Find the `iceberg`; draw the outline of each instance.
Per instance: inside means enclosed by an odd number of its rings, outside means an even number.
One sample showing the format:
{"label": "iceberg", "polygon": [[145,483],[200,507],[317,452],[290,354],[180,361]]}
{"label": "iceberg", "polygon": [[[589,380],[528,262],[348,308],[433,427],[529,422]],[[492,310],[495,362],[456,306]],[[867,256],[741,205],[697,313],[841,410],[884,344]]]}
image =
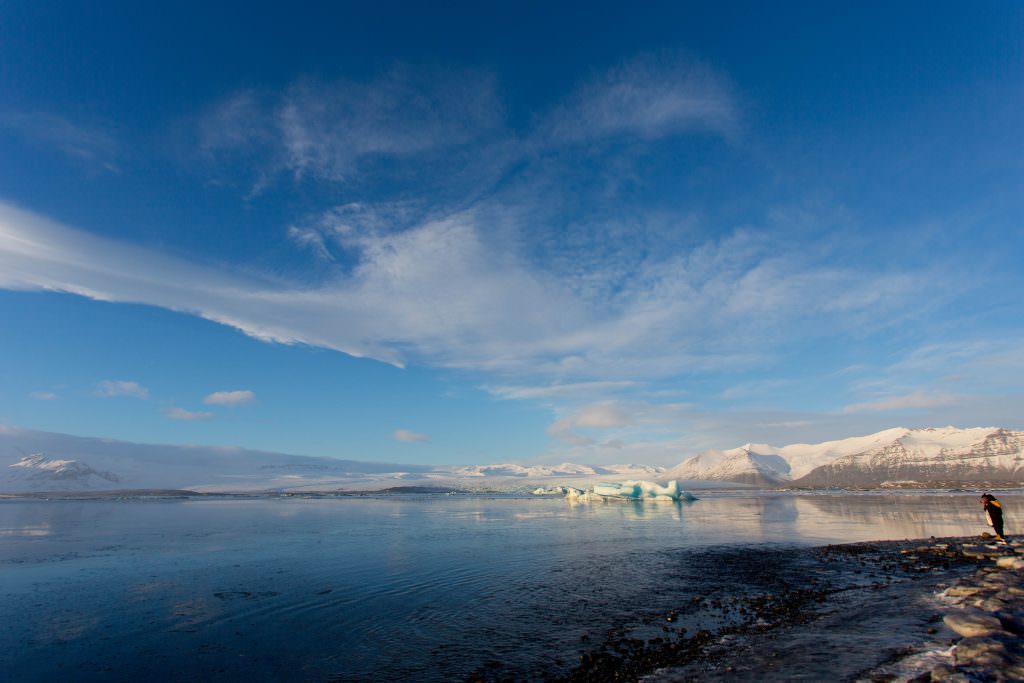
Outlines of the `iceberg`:
{"label": "iceberg", "polygon": [[678,480],[669,481],[664,484],[643,480],[631,480],[622,482],[607,482],[595,483],[591,492],[567,487],[566,495],[568,499],[589,501],[614,499],[629,500],[651,500],[690,501],[695,500],[694,496],[683,490]]}

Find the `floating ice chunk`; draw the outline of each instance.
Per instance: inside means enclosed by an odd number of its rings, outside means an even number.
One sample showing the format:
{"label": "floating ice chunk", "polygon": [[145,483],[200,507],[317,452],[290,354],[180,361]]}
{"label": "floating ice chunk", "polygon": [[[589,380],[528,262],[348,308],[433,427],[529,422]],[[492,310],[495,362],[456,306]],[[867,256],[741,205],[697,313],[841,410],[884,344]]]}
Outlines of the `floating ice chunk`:
{"label": "floating ice chunk", "polygon": [[[639,480],[632,480],[621,482],[604,482],[595,484],[592,494],[604,498],[611,498],[631,500],[694,500],[693,496],[682,489],[680,482],[676,480],[670,481],[663,485],[651,481]],[[577,492],[574,496],[580,498],[590,493]],[[567,493],[567,497],[574,497],[572,493]]]}
{"label": "floating ice chunk", "polygon": [[538,487],[532,491],[532,495],[579,495],[583,493],[583,490],[566,486],[555,486],[551,487]]}

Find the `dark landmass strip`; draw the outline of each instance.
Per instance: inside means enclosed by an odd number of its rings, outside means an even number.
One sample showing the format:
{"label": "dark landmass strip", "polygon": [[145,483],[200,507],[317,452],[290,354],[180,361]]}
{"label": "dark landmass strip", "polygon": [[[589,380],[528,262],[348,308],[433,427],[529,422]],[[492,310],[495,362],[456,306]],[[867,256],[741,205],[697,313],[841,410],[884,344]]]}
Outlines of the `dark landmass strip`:
{"label": "dark landmass strip", "polygon": [[[701,557],[704,565],[689,569],[706,575],[707,591],[667,613],[640,617],[639,623],[614,626],[595,644],[584,634],[577,664],[567,671],[547,672],[528,678],[550,682],[644,681],[648,683],[695,681],[933,681],[1024,681],[1024,542],[1014,540],[1010,545],[980,544],[978,537],[960,538],[860,543],[812,548],[713,548]],[[521,680],[521,676],[503,677],[500,671],[474,671],[466,680],[476,683]],[[973,626],[951,628],[949,614],[988,624],[987,638],[978,638]],[[959,602],[978,593],[981,608]]]}
{"label": "dark landmass strip", "polygon": [[131,499],[151,497],[168,498],[197,497],[211,495],[189,490],[163,489],[119,489],[117,490],[85,491],[47,491],[0,493],[0,499],[65,499],[69,500],[92,499]]}

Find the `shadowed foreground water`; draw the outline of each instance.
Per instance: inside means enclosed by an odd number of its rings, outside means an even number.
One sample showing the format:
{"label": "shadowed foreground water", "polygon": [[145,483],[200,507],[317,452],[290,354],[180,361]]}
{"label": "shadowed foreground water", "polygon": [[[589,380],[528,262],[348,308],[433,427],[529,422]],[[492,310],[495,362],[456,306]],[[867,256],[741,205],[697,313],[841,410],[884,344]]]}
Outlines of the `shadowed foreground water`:
{"label": "shadowed foreground water", "polygon": [[[528,680],[566,670],[578,661],[581,644],[664,611],[686,599],[728,585],[729,567],[722,566],[711,582],[706,558],[713,553],[854,541],[966,535],[986,530],[976,494],[900,493],[879,494],[705,494],[691,504],[569,504],[560,499],[451,496],[403,496],[314,499],[209,499],[109,501],[0,500],[0,668],[14,680],[99,680],[245,678],[251,680],[459,680],[474,670]],[[1008,532],[1013,533],[1024,495],[1000,494],[1008,512]]]}

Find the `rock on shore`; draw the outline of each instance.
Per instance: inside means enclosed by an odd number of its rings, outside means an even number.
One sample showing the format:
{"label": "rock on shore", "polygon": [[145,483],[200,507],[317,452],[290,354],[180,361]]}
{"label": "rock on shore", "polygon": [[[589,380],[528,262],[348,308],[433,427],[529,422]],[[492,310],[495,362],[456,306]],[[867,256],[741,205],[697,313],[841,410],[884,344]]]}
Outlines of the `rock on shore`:
{"label": "rock on shore", "polygon": [[[967,683],[977,681],[1024,681],[1024,540],[1013,540],[1009,544],[981,543],[960,545],[960,553],[984,561],[978,570],[961,578],[937,596],[947,606],[942,622],[958,637],[948,649],[927,651],[906,658],[889,667],[872,672],[866,679],[873,681],[894,681]],[[937,660],[934,666],[927,666]]]}

